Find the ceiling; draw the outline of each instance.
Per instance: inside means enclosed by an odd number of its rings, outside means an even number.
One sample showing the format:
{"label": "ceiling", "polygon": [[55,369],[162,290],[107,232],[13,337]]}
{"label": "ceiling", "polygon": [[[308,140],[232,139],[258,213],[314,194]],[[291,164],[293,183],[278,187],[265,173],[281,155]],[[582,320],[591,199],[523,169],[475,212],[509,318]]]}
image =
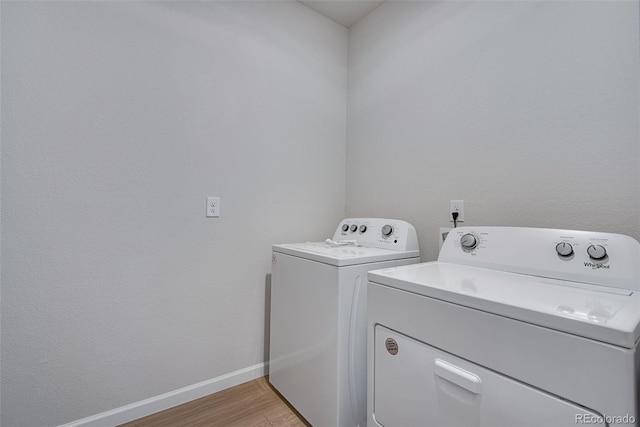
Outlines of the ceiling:
{"label": "ceiling", "polygon": [[354,24],[383,3],[386,0],[299,0],[299,1],[317,12],[347,28]]}

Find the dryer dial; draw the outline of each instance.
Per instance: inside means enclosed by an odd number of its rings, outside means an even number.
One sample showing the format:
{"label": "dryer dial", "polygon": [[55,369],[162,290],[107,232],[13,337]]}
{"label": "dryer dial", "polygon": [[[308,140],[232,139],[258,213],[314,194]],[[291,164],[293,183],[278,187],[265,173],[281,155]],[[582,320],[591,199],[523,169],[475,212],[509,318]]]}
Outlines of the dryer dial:
{"label": "dryer dial", "polygon": [[558,255],[562,257],[568,257],[574,254],[573,248],[571,244],[565,242],[561,242],[556,245],[556,250]]}
{"label": "dryer dial", "polygon": [[467,233],[462,236],[460,240],[460,243],[463,249],[467,250],[471,250],[475,248],[478,244],[478,240],[476,236],[475,235],[471,233]]}
{"label": "dryer dial", "polygon": [[600,260],[604,259],[607,255],[607,252],[604,246],[600,245],[595,245],[591,244],[587,249],[587,252],[590,258],[594,260]]}

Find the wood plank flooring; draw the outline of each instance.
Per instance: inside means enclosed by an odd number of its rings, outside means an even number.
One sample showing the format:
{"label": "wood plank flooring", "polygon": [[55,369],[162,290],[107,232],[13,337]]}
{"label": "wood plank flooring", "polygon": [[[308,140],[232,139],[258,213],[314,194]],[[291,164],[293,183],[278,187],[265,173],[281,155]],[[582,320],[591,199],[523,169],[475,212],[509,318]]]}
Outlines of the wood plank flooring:
{"label": "wood plank flooring", "polygon": [[194,426],[269,427],[273,426],[282,427],[311,427],[288,403],[270,386],[266,376],[228,389],[125,424],[119,427],[177,427]]}

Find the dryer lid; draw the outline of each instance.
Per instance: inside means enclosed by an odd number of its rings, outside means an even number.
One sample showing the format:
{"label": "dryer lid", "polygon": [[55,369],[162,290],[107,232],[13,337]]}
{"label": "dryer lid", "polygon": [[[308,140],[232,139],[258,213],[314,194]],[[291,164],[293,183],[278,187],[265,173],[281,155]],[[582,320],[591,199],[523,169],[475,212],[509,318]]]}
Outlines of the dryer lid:
{"label": "dryer lid", "polygon": [[609,287],[536,276],[442,262],[431,262],[368,272],[369,281],[421,295],[568,333],[632,349],[640,337],[640,292],[634,290]]}

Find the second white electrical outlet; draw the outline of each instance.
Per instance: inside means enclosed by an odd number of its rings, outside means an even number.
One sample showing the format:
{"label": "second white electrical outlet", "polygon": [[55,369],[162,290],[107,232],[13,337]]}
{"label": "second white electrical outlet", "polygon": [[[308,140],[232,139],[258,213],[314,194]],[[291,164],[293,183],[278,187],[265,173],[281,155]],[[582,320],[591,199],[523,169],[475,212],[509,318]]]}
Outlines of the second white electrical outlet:
{"label": "second white electrical outlet", "polygon": [[220,197],[207,197],[207,203],[206,216],[209,217],[220,217]]}
{"label": "second white electrical outlet", "polygon": [[[454,212],[458,212],[458,215],[457,222],[464,222],[464,200],[450,200],[450,214]],[[453,222],[453,219],[451,219],[450,222]]]}

